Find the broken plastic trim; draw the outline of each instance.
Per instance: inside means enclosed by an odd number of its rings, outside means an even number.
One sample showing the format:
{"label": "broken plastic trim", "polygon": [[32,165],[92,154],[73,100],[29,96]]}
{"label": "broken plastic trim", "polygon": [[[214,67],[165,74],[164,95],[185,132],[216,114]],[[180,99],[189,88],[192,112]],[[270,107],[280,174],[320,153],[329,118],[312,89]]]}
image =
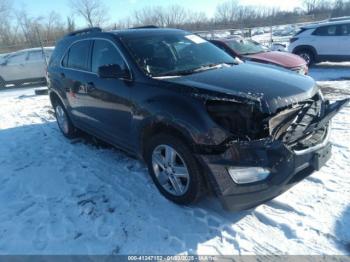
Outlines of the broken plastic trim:
{"label": "broken plastic trim", "polygon": [[255,140],[267,137],[269,135],[267,123],[263,119],[267,117],[256,108],[253,104],[248,104],[238,103],[227,101],[221,101],[211,100],[206,102],[206,106],[209,114],[214,121],[221,127],[232,134],[237,139],[250,141],[251,140]]}
{"label": "broken plastic trim", "polygon": [[[222,153],[234,144],[242,145],[258,143],[259,145],[272,143],[274,141],[279,140],[293,150],[297,154],[304,154],[322,147],[328,142],[330,130],[329,124],[331,119],[347,104],[350,102],[350,99],[345,99],[331,104],[323,99],[322,95],[318,94],[313,98],[301,102],[271,117],[256,119],[255,121],[260,122],[262,129],[259,130],[265,130],[267,121],[267,133],[260,137],[249,137],[251,129],[246,129],[247,133],[238,133],[231,132],[232,135],[219,145],[205,146],[207,145],[196,145],[196,152],[201,152],[207,154],[211,154]],[[241,119],[245,119],[245,125],[252,120],[253,113],[256,108],[252,105],[246,105],[239,103],[229,102],[217,105],[213,105],[211,99],[208,105],[208,111],[214,112],[213,118],[215,119],[215,112],[224,116],[228,114],[233,110],[240,113]],[[310,138],[316,140],[309,144],[306,141]],[[221,124],[222,127],[229,131],[230,127]]]}

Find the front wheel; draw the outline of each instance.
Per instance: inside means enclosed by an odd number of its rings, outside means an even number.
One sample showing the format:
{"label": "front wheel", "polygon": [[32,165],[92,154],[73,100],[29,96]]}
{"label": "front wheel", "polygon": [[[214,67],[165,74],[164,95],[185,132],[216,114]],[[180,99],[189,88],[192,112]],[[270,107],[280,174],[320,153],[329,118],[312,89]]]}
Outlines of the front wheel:
{"label": "front wheel", "polygon": [[158,135],[153,137],[146,147],[146,154],[145,158],[147,163],[150,174],[159,191],[168,199],[178,204],[182,204],[184,205],[194,203],[202,196],[205,189],[200,167],[188,146],[179,139],[168,135]]}
{"label": "front wheel", "polygon": [[68,115],[66,110],[62,104],[61,102],[56,102],[54,106],[55,114],[58,125],[63,135],[70,139],[75,137],[76,135],[76,130],[71,121]]}

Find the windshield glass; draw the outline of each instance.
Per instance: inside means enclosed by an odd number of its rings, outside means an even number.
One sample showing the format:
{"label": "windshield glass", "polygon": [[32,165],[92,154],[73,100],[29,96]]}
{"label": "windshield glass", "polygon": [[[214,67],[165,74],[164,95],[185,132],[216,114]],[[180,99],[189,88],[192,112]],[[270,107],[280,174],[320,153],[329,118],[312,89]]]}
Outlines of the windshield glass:
{"label": "windshield glass", "polygon": [[258,43],[254,41],[245,39],[240,39],[242,40],[233,40],[226,42],[229,46],[231,48],[236,52],[239,54],[243,55],[252,54],[258,53],[265,52],[265,49]]}
{"label": "windshield glass", "polygon": [[122,40],[140,67],[149,75],[153,77],[162,76],[181,75],[194,73],[198,70],[206,70],[217,65],[224,64],[231,64],[236,63],[234,59],[223,51],[212,44],[196,35],[176,34],[165,34],[166,35],[131,36],[123,37]]}

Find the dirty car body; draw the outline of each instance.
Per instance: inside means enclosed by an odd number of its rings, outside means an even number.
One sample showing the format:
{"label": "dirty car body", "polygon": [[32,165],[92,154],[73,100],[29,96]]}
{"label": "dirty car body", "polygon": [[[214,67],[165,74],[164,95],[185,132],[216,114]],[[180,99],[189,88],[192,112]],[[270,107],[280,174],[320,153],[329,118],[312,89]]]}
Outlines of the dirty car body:
{"label": "dirty car body", "polygon": [[[329,140],[331,119],[349,100],[338,101],[332,104],[324,99],[320,90],[311,78],[254,63],[238,63],[224,52],[205,40],[180,30],[166,29],[137,29],[111,32],[95,32],[63,39],[58,45],[49,66],[49,84],[51,100],[60,99],[66,108],[74,125],[140,158],[144,158],[146,143],[152,136],[161,132],[175,136],[186,144],[200,165],[203,177],[208,188],[221,199],[225,207],[230,210],[240,210],[250,208],[275,197],[323,166],[330,157],[331,147]],[[114,45],[122,55],[127,73],[124,77],[103,81],[95,74],[89,72],[91,65],[86,66],[86,75],[79,77],[83,70],[73,70],[63,67],[62,63],[68,47],[79,41],[90,41],[92,47],[95,40],[106,39]],[[190,63],[200,63],[200,67],[193,68]],[[197,62],[202,57],[206,57],[205,61]],[[213,52],[215,56],[206,55]]]}

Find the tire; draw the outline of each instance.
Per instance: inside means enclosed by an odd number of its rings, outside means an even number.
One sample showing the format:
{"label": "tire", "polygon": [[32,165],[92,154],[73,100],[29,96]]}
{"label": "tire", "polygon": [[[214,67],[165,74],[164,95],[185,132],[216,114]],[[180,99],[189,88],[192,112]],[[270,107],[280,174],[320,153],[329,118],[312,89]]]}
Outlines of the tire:
{"label": "tire", "polygon": [[77,132],[75,127],[70,119],[66,109],[63,104],[60,100],[56,100],[53,104],[53,105],[58,126],[61,131],[63,135],[69,139],[75,138],[77,136]]}
{"label": "tire", "polygon": [[35,95],[48,95],[48,89],[35,89]]}
{"label": "tire", "polygon": [[1,89],[6,87],[6,83],[3,78],[0,77],[0,89]]}
{"label": "tire", "polygon": [[[145,157],[149,172],[156,186],[162,195],[177,204],[183,205],[187,205],[198,201],[205,191],[205,184],[201,175],[201,170],[199,165],[188,146],[179,139],[170,135],[160,134],[155,136],[146,144]],[[173,148],[174,161],[166,161],[166,152],[170,152]],[[159,166],[160,159],[164,162]],[[188,178],[186,176],[186,169]]]}
{"label": "tire", "polygon": [[306,61],[308,66],[310,66],[314,64],[315,62],[315,56],[313,52],[311,50],[307,49],[301,49],[303,50],[299,50],[294,54],[296,54],[302,58]]}

